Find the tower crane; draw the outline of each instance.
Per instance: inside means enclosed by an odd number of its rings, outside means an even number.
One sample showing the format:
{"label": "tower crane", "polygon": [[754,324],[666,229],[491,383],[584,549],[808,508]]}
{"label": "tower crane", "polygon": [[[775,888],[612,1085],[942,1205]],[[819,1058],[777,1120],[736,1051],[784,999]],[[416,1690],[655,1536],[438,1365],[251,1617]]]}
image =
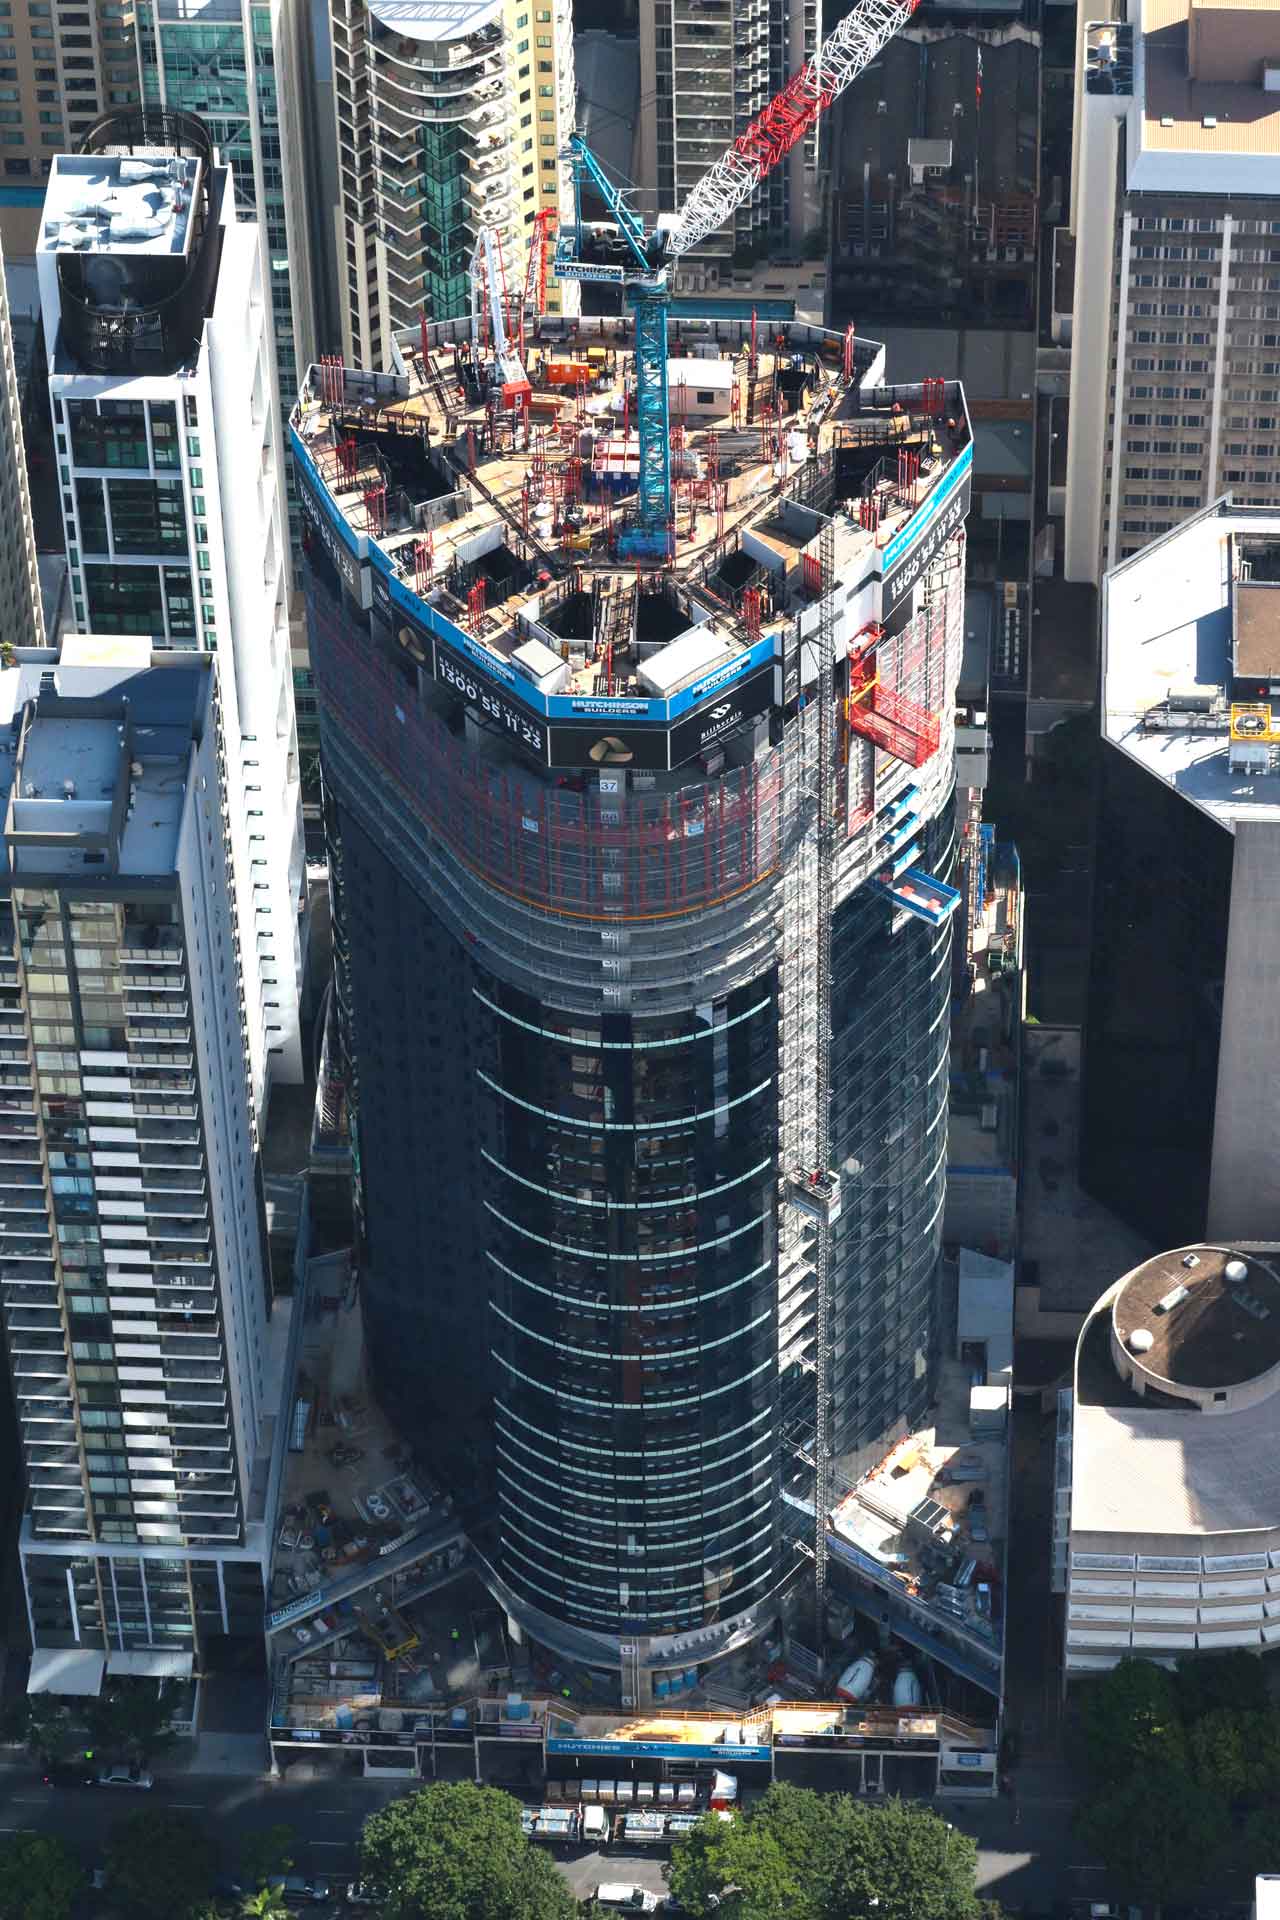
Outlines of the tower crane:
{"label": "tower crane", "polygon": [[[621,534],[618,551],[629,558],[666,560],[671,557],[671,482],[667,369],[667,331],[671,269],[679,258],[711,235],[747,200],[776,164],[813,130],[820,116],[910,19],[920,0],[858,0],[813,56],[700,180],[676,214],[662,214],[649,232],[627,199],[627,192],[610,179],[579,133],[570,135],[569,154],[575,189],[574,220],[561,228],[554,267],[559,279],[620,285],[634,313],[637,428],[639,440],[639,502],[635,521]],[[583,188],[593,186],[611,216],[607,227],[582,219]]]}

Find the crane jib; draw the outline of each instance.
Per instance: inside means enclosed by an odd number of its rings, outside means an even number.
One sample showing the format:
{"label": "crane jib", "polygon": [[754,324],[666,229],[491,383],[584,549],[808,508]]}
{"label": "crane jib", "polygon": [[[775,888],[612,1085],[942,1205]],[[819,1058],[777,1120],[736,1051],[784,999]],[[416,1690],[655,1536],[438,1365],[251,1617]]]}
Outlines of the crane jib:
{"label": "crane jib", "polygon": [[860,0],[820,46],[816,54],[758,116],[695,187],[684,204],[668,241],[668,256],[674,258],[692,249],[717,230],[754,191],[768,172],[812,131],[822,113],[868,65],[912,16],[920,0]]}

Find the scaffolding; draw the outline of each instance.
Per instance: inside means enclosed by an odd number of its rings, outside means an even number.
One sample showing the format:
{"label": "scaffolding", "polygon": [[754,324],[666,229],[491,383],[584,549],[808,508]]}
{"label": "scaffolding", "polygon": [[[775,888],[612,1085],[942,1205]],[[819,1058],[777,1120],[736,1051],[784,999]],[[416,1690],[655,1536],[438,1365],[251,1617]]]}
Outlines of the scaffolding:
{"label": "scaffolding", "polygon": [[830,1485],[829,1400],[830,1231],[841,1210],[839,1178],[830,1168],[831,930],[837,821],[835,658],[835,534],[829,519],[821,531],[812,590],[820,593],[817,678],[811,698],[803,693],[784,745],[785,817],[793,838],[784,889],[781,1046],[782,1126],[779,1316],[780,1366],[799,1366],[812,1384],[811,1444],[801,1457],[813,1473],[813,1532],[802,1548],[814,1563],[815,1646],[820,1658],[825,1631],[826,1527]]}

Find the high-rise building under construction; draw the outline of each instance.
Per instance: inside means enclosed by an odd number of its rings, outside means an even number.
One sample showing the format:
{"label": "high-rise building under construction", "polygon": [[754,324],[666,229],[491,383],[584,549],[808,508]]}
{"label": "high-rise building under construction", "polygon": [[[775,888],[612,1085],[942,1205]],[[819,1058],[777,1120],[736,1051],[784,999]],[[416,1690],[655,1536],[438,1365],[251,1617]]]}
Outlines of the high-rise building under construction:
{"label": "high-rise building under construction", "polygon": [[[944,1186],[953,850],[953,707],[963,632],[963,551],[973,447],[961,388],[941,379],[893,388],[876,344],[791,323],[758,338],[751,322],[683,323],[669,361],[675,563],[648,574],[617,555],[618,500],[636,486],[630,320],[544,321],[524,394],[481,396],[467,325],[445,322],[397,335],[389,374],[312,368],[294,417],[294,446],[307,525],[306,585],[331,820],[339,1002],[356,1118],[366,1327],[376,1384],[457,1494],[495,1513],[485,1572],[515,1623],[565,1655],[628,1670],[711,1657],[766,1627],[813,1527],[815,1429],[835,1471],[857,1472],[922,1415],[933,1393],[935,1296]],[[813,1137],[828,1157],[801,1174]]]}

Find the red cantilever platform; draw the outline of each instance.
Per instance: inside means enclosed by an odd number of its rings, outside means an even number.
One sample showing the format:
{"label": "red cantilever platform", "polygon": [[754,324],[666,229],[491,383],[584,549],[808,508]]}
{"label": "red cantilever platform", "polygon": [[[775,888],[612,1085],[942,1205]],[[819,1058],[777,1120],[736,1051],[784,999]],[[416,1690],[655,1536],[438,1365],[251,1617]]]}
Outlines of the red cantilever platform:
{"label": "red cantilever platform", "polygon": [[849,724],[852,730],[913,768],[921,767],[939,747],[940,718],[876,681],[850,699]]}

